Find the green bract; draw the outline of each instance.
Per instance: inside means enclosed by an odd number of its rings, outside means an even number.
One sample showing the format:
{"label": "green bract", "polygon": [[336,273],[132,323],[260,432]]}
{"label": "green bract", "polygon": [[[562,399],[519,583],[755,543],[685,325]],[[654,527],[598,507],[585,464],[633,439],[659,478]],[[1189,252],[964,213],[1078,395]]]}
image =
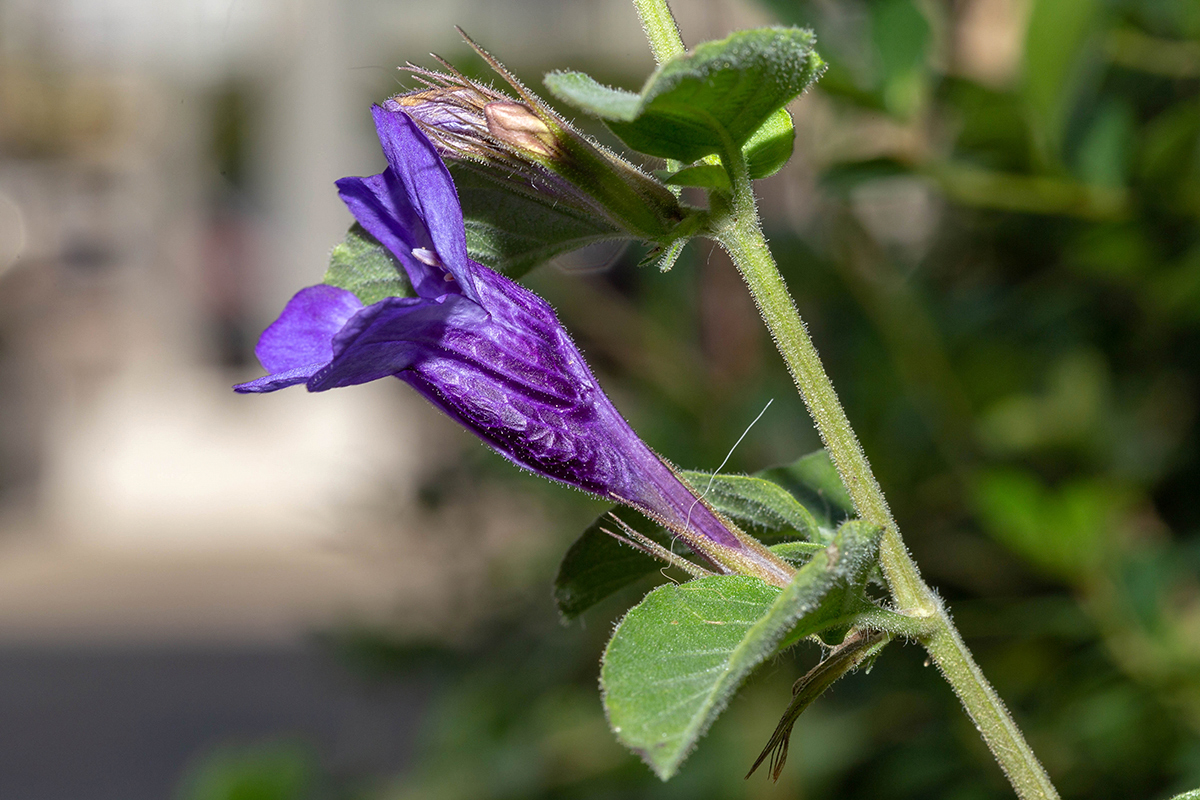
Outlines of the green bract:
{"label": "green bract", "polygon": [[395,257],[360,225],[356,222],[348,231],[343,242],[333,248],[323,283],[353,292],[364,305],[371,305],[390,296],[413,297],[415,293],[405,271]]}
{"label": "green bract", "polygon": [[618,525],[612,518],[613,513],[664,546],[670,547],[670,537],[662,528],[646,524],[642,516],[623,507],[615,507],[596,519],[573,544],[561,562],[554,586],[554,595],[559,611],[565,619],[572,619],[604,599],[664,566],[660,561],[620,541],[607,533],[604,529],[619,531]]}
{"label": "green bract", "polygon": [[581,72],[557,72],[546,75],[545,84],[556,97],[602,120],[629,147],[650,155],[688,162],[735,147],[741,147],[771,119],[771,128],[756,147],[762,165],[759,174],[768,174],[779,167],[784,137],[790,152],[790,123],[776,114],[820,75],[825,65],[813,48],[815,39],[811,31],[798,28],[766,28],[735,33],[724,40],[700,44],[693,50],[662,63],[650,77],[639,94],[605,87]]}
{"label": "green bract", "polygon": [[752,669],[779,649],[831,626],[843,625],[870,606],[859,589],[876,555],[878,530],[858,521],[844,524],[831,544],[799,570],[791,584],[782,591],[751,577],[715,576],[656,588],[620,622],[605,652],[601,675],[605,706],[613,730],[623,743],[639,753],[663,781],[671,777]]}

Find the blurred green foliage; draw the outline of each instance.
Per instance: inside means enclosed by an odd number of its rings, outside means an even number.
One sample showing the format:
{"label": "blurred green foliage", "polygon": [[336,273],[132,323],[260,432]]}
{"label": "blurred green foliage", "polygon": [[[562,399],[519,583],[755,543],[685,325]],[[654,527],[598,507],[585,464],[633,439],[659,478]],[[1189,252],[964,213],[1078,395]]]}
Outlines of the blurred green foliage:
{"label": "blurred green foliage", "polygon": [[[762,187],[771,244],[925,576],[947,599],[964,635],[1066,798],[1162,798],[1200,785],[1200,211],[1200,4],[1192,0],[843,0],[836,2],[769,1],[783,23],[812,26],[830,71],[795,110],[800,160]],[[780,785],[740,779],[788,704],[788,686],[806,665],[781,660],[750,681],[675,780],[663,785],[617,745],[606,727],[596,689],[598,658],[612,622],[639,594],[628,593],[584,614],[583,627],[558,628],[552,615],[549,568],[524,603],[490,620],[481,643],[435,651],[441,688],[427,714],[418,765],[376,798],[652,797],[1005,798],[1011,792],[947,687],[913,647],[889,646],[871,672],[843,680],[801,718]],[[731,459],[731,470],[755,471],[819,446],[803,408],[725,257],[694,245],[670,275],[635,270],[636,252],[600,277],[541,270],[528,281],[554,303],[624,412],[651,445],[685,468],[712,469],[769,397],[776,402]],[[407,645],[372,636],[342,639],[349,657],[375,653],[376,672],[402,679],[424,664]],[[501,480],[564,505],[563,492],[508,473],[499,460],[479,453],[472,480]],[[788,181],[803,188],[802,216],[780,212]],[[550,547],[562,552],[580,529],[565,525]]]}
{"label": "blurred green foliage", "polygon": [[316,796],[313,791],[318,772],[314,756],[306,747],[294,742],[272,742],[240,747],[229,745],[205,754],[193,764],[183,778],[178,795],[178,800],[310,800]]}

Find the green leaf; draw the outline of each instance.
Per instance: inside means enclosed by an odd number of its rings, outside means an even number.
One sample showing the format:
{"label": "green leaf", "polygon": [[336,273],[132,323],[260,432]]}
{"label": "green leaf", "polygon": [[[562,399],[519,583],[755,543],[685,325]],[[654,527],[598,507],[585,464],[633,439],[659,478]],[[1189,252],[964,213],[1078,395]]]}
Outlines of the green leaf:
{"label": "green leaf", "polygon": [[819,525],[816,517],[785,489],[777,484],[760,477],[741,475],[713,475],[701,472],[684,471],[683,476],[716,509],[752,532],[767,532],[794,531],[805,539],[820,539]]}
{"label": "green leaf", "polygon": [[1132,106],[1122,101],[1110,101],[1098,111],[1095,120],[1079,145],[1076,171],[1086,184],[1119,187],[1126,185],[1129,159],[1135,130],[1135,118]]}
{"label": "green leaf", "polygon": [[827,547],[799,570],[809,569],[820,558],[826,561],[826,577],[829,583],[822,595],[819,606],[807,613],[779,643],[777,651],[785,650],[807,637],[816,634],[828,645],[840,642],[850,624],[864,615],[877,615],[881,611],[866,595],[864,586],[877,564],[877,552],[880,530],[860,520],[853,520],[843,524]]}
{"label": "green leaf", "polygon": [[647,524],[644,518],[632,510],[622,507],[616,507],[596,519],[573,544],[561,562],[554,586],[554,595],[559,611],[565,619],[573,619],[592,606],[645,576],[659,570],[664,566],[662,562],[621,542],[604,532],[601,528],[618,529],[610,514],[616,514],[638,530],[666,547],[671,547],[671,537],[661,528]]}
{"label": "green leaf", "polygon": [[474,259],[515,279],[556,256],[596,242],[620,238],[619,230],[594,216],[557,201],[549,194],[536,192],[525,185],[492,177],[467,163],[453,163],[450,168],[463,209],[468,253]]}
{"label": "green leaf", "polygon": [[401,264],[386,248],[356,222],[349,230],[343,242],[333,248],[323,283],[353,292],[367,306],[389,297],[414,297],[415,293]]}
{"label": "green leaf", "polygon": [[823,72],[825,64],[812,48],[815,38],[810,30],[777,27],[736,32],[724,40],[699,44],[694,50],[663,62],[650,77],[639,94],[608,88],[582,73],[558,72],[546,75],[546,87],[558,98],[605,121],[612,131],[632,149],[655,156],[689,162],[723,150],[727,141],[740,147],[789,101],[798,95]]}
{"label": "green leaf", "polygon": [[1136,501],[1131,489],[1117,482],[1100,478],[1073,479],[1054,487],[1047,486],[1033,471],[998,467],[979,471],[973,483],[974,503],[980,518],[989,533],[1009,549],[1050,575],[1073,581],[1084,580],[1101,565],[1114,532]]}
{"label": "green leaf", "polygon": [[1197,789],[1179,794],[1169,799],[1171,800],[1200,800],[1200,789]]}
{"label": "green leaf", "polygon": [[801,541],[787,541],[768,547],[776,555],[790,561],[808,561],[813,554],[823,549],[824,545],[813,542]]}
{"label": "green leaf", "polygon": [[[755,179],[767,177],[779,171],[793,154],[795,133],[791,116],[786,109],[781,108],[769,117],[742,147],[751,178]],[[693,187],[728,192],[732,189],[727,171],[720,164],[702,163],[686,167],[666,177],[664,182],[669,185]]]}
{"label": "green leaf", "polygon": [[655,589],[621,621],[606,649],[600,675],[609,722],[622,743],[639,753],[661,779],[669,779],[731,698],[746,676],[780,647],[836,623],[845,601],[835,589],[850,586],[874,561],[879,531],[857,521],[844,525],[830,546],[817,553],[782,591],[751,577],[715,576]]}
{"label": "green leaf", "polygon": [[793,153],[795,134],[792,118],[785,108],[780,108],[766,120],[763,124],[746,142],[742,148],[749,170],[750,177],[754,179],[767,177],[779,171],[787,162]]}
{"label": "green leaf", "polygon": [[822,527],[830,527],[854,513],[853,503],[826,451],[822,449],[809,454],[789,464],[760,471],[755,475],[782,487],[815,516]]}
{"label": "green leaf", "polygon": [[544,83],[555,96],[588,113],[606,120],[619,120],[632,121],[639,116],[643,99],[641,95],[628,91],[605,86],[584,73],[569,71],[556,71],[544,75]]}

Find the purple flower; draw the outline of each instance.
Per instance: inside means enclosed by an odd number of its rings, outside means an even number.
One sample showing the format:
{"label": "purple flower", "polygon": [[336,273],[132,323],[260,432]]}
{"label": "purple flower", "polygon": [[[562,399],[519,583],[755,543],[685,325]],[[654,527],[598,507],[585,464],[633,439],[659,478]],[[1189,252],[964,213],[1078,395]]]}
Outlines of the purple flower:
{"label": "purple flower", "polygon": [[357,384],[393,375],[410,384],[431,402],[514,463],[555,480],[633,506],[663,524],[722,572],[749,572],[781,585],[790,579],[792,569],[717,515],[636,435],[601,389],[552,309],[543,299],[507,278],[471,260],[467,254],[462,213],[452,179],[430,141],[404,113],[375,107],[372,112],[389,167],[381,175],[337,181],[340,195],[360,224],[400,260],[417,297],[390,297],[367,307],[350,291],[324,284],[302,289],[261,337],[256,352],[268,375],[235,388],[241,393],[268,392],[303,382],[311,392]]}

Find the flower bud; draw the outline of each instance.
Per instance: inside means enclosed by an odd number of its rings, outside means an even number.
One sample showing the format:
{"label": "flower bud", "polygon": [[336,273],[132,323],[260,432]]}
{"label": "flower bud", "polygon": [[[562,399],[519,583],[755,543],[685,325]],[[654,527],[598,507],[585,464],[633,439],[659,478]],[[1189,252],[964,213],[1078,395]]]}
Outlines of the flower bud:
{"label": "flower bud", "polygon": [[484,106],[484,114],[487,121],[487,130],[493,136],[518,150],[523,150],[544,158],[551,158],[559,148],[552,130],[535,114],[527,106],[514,102],[494,102]]}
{"label": "flower bud", "polygon": [[487,132],[489,126],[478,116],[488,99],[478,97],[472,88],[465,87],[460,89],[431,89],[393,98],[392,102],[419,119],[422,125],[435,131],[444,131],[448,134],[469,139]]}
{"label": "flower bud", "polygon": [[496,101],[509,102],[509,98],[482,85],[464,79],[462,85],[432,83],[431,81],[455,77],[409,68],[431,84],[429,88],[388,98],[382,105],[386,110],[403,112],[413,119],[434,144],[443,157],[487,163],[491,162],[518,163],[509,154],[507,149],[493,139],[484,110],[488,104]]}
{"label": "flower bud", "polygon": [[393,97],[383,103],[384,109],[409,115],[428,136],[444,159],[469,163],[505,183],[515,179],[587,214],[597,216],[631,237],[665,245],[679,237],[679,225],[690,215],[667,187],[612,152],[587,139],[512,76],[503,65],[468,39],[469,44],[506,80],[520,98],[514,98],[464,76],[444,62],[448,72],[439,72],[409,65],[405,68],[426,84],[426,88]]}

